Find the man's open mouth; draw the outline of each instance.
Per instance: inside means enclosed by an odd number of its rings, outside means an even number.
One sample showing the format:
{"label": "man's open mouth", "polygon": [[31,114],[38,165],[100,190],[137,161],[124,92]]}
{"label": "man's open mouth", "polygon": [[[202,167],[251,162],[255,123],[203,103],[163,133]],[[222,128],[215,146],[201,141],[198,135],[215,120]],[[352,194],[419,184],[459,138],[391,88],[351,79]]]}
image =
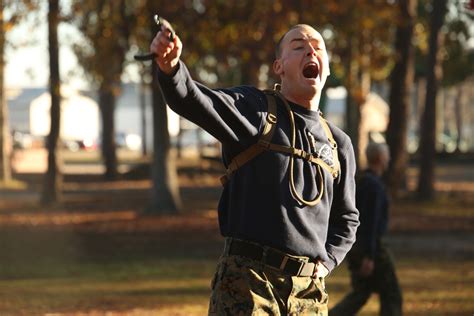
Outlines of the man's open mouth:
{"label": "man's open mouth", "polygon": [[303,75],[305,78],[314,79],[318,77],[319,73],[319,68],[317,64],[313,63],[308,63],[310,64],[305,65],[303,71]]}

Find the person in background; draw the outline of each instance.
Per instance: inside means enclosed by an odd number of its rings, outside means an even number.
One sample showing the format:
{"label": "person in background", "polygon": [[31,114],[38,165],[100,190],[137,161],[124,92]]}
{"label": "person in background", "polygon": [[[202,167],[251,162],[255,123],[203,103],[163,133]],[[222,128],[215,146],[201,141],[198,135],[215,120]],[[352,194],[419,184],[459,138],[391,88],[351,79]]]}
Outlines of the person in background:
{"label": "person in background", "polygon": [[402,315],[402,297],[392,258],[382,240],[387,231],[389,215],[389,199],[384,187],[381,177],[387,168],[390,158],[388,146],[382,143],[370,143],[366,150],[368,168],[358,178],[356,188],[356,205],[360,213],[360,226],[357,232],[356,242],[348,255],[348,262],[351,275],[352,291],[348,294],[334,307],[330,310],[329,315],[334,316],[346,316],[355,315],[366,302],[372,293],[378,293],[380,298],[380,316],[387,316]]}

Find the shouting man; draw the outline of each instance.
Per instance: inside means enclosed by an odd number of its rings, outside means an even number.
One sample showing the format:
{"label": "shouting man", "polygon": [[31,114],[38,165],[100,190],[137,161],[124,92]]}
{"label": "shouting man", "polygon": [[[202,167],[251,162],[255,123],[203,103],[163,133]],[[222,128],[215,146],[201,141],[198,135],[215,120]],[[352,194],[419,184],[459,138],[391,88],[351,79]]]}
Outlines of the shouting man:
{"label": "shouting man", "polygon": [[329,62],[323,37],[310,25],[296,25],[289,30],[277,44],[273,71],[282,79],[278,89],[266,92],[250,86],[242,86],[224,89],[211,89],[193,80],[180,58],[183,46],[178,36],[169,37],[170,31],[163,27],[151,43],[150,50],[157,55],[155,60],[159,67],[159,81],[168,104],[174,111],[205,129],[222,143],[222,155],[227,171],[222,180],[224,188],[218,207],[218,217],[221,234],[225,237],[225,246],[212,283],[212,291],[208,315],[327,315],[328,296],[325,289],[324,281],[329,272],[342,261],[354,242],[358,219],[358,212],[355,206],[355,165],[353,149],[349,137],[332,124],[327,123],[318,110],[323,87],[329,74]]}

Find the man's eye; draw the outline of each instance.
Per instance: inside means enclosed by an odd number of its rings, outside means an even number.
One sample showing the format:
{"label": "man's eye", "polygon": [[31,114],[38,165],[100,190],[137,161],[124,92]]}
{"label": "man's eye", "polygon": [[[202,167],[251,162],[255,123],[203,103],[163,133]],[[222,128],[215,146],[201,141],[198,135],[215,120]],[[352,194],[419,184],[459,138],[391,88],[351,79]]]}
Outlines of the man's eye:
{"label": "man's eye", "polygon": [[299,50],[304,48],[301,46],[297,47],[295,47],[294,50]]}

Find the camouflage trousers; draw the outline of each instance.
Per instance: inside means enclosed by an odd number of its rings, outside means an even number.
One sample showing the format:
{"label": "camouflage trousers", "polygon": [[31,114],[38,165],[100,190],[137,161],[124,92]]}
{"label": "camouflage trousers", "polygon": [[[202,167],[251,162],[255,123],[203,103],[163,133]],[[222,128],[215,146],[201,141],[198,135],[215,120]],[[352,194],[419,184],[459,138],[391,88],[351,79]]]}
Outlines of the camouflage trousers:
{"label": "camouflage trousers", "polygon": [[222,256],[219,261],[216,272],[211,284],[212,290],[209,307],[209,315],[310,315],[327,316],[328,295],[326,291],[323,278],[303,277],[284,275],[278,270],[247,258],[239,256]]}

